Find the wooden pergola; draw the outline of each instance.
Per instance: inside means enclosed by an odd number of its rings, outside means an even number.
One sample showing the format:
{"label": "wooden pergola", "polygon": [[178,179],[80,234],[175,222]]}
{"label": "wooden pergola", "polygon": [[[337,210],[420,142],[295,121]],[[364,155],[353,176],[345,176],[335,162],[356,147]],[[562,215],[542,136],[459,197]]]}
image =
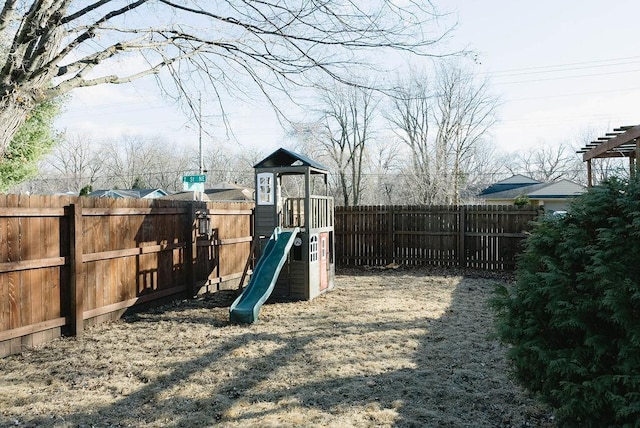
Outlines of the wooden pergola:
{"label": "wooden pergola", "polygon": [[592,160],[595,158],[618,158],[625,157],[629,158],[630,175],[634,176],[640,166],[640,125],[624,126],[616,128],[611,132],[606,133],[604,137],[600,137],[595,141],[591,142],[576,152],[583,154],[583,161],[587,163],[587,172],[588,186],[592,187]]}

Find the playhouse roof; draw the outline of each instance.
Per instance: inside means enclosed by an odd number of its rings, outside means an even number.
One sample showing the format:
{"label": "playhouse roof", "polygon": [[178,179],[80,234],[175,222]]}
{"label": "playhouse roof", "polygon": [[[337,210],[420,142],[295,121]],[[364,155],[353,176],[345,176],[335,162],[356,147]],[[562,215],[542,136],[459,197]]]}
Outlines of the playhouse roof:
{"label": "playhouse roof", "polygon": [[283,148],[280,148],[265,158],[261,161],[254,165],[254,168],[270,168],[300,166],[309,167],[324,172],[328,171],[327,167],[305,156]]}

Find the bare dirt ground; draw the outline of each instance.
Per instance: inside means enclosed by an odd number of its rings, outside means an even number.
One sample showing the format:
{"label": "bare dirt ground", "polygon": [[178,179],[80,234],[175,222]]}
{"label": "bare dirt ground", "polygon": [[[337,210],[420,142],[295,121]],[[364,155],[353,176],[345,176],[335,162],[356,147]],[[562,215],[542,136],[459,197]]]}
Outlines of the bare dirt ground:
{"label": "bare dirt ground", "polygon": [[391,271],[359,271],[337,276],[335,290],[310,302],[278,303],[263,306],[258,324],[246,326],[228,324],[228,307],[233,295],[225,291],[190,301],[178,302],[153,311],[135,314],[117,322],[93,327],[80,339],[66,338],[0,361],[0,426],[87,427],[199,427],[203,426],[248,427],[262,426],[371,427],[411,426],[440,427],[553,427],[552,414],[525,394],[508,379],[503,347],[489,337],[493,321],[485,303],[497,279],[441,272],[399,270]]}

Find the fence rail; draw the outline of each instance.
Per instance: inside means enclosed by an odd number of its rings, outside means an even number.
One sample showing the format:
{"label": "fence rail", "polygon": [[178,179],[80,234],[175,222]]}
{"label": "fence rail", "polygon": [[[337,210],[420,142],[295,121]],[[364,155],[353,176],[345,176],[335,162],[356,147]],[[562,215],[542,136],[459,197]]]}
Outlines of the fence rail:
{"label": "fence rail", "polygon": [[335,218],[336,248],[336,262],[338,266],[382,266],[395,263],[413,266],[440,266],[467,267],[490,270],[514,270],[517,255],[521,249],[521,242],[530,228],[530,222],[536,219],[538,212],[529,208],[520,208],[512,206],[484,206],[380,206],[336,207]]}
{"label": "fence rail", "polygon": [[[85,326],[118,317],[132,306],[169,297],[194,295],[199,291],[232,287],[242,275],[252,241],[252,204],[172,201],[13,195],[0,195],[0,358],[59,336],[65,331],[80,335]],[[196,219],[200,215],[208,215],[211,221],[211,232],[205,236],[198,236]]]}

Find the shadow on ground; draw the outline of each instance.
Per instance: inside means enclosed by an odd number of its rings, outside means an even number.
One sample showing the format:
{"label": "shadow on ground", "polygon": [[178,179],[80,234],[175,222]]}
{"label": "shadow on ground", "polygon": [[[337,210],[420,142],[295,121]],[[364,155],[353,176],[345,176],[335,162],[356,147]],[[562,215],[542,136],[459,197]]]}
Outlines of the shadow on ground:
{"label": "shadow on ground", "polygon": [[[425,278],[424,271],[363,273],[354,277],[352,285],[344,284],[343,277],[338,277],[338,290],[315,303],[277,304],[283,307],[265,308],[261,323],[251,326],[229,326],[226,318],[228,307],[235,295],[229,292],[174,304],[159,310],[131,315],[126,321],[141,328],[172,323],[204,327],[214,336],[194,346],[193,356],[185,355],[188,344],[166,344],[180,350],[182,357],[162,363],[161,374],[153,378],[133,377],[138,386],[125,395],[117,393],[112,403],[86,407],[78,406],[63,410],[54,416],[22,417],[20,426],[265,426],[432,426],[436,427],[487,426],[553,426],[548,410],[536,404],[507,379],[503,348],[487,337],[491,323],[485,302],[493,282],[481,278],[461,277],[454,280],[447,302],[439,316],[430,316],[422,303],[416,304],[421,292],[406,286],[407,281],[421,283]],[[401,293],[419,293],[403,296],[408,300],[405,308],[385,311],[385,294],[393,291],[395,281]],[[351,313],[333,313],[332,300],[350,299]],[[397,356],[397,361],[391,362],[388,356]],[[226,333],[216,336],[216,329]]]}

